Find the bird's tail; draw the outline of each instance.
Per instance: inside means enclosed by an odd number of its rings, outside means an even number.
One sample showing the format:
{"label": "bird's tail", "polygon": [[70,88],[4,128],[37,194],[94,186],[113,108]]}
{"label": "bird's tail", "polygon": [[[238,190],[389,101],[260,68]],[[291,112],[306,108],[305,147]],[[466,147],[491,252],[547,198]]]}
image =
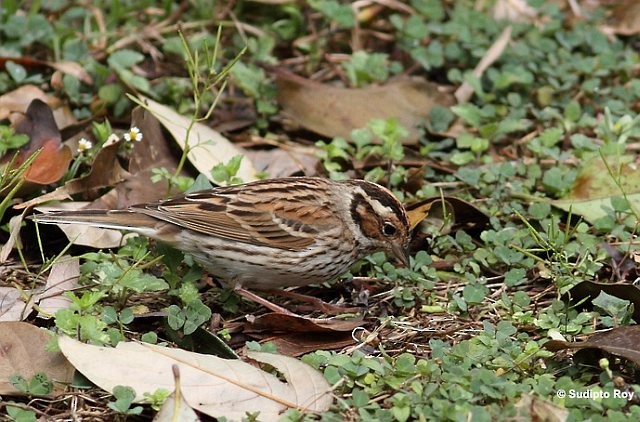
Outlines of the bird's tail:
{"label": "bird's tail", "polygon": [[78,224],[109,229],[124,230],[130,231],[147,235],[151,235],[157,230],[158,220],[145,214],[130,210],[82,210],[78,211],[54,211],[41,214],[37,214],[27,217],[37,223],[46,224]]}

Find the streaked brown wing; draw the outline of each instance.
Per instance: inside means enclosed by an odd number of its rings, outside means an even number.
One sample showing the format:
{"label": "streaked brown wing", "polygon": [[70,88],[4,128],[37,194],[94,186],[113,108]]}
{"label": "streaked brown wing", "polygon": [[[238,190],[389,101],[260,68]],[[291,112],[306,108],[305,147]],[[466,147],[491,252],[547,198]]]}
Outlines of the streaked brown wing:
{"label": "streaked brown wing", "polygon": [[254,192],[250,190],[236,190],[228,188],[221,188],[164,201],[156,204],[133,208],[154,217],[197,232],[228,240],[286,249],[302,249],[312,244],[321,228],[330,228],[333,222],[330,211],[318,204],[301,202],[291,199],[286,200],[285,192]]}

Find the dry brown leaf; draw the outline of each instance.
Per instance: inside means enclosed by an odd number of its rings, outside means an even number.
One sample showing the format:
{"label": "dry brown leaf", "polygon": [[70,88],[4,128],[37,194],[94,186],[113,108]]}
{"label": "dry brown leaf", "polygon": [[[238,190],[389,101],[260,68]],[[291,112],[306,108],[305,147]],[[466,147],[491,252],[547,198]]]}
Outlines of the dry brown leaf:
{"label": "dry brown leaf", "polygon": [[67,199],[73,194],[82,193],[89,193],[105,187],[113,186],[130,175],[122,168],[117,159],[117,153],[120,142],[115,142],[105,146],[97,153],[89,173],[78,178],[70,180],[66,183],[53,191],[32,199],[21,204],[14,206],[15,209],[20,209],[29,208],[49,201]]}
{"label": "dry brown leaf", "polygon": [[155,422],[196,422],[200,420],[192,407],[190,407],[182,393],[181,386],[181,380],[178,366],[174,364],[172,368],[175,382],[175,389],[174,391],[163,404],[161,408],[152,420]]}
{"label": "dry brown leaf", "polygon": [[586,341],[572,343],[558,340],[549,340],[542,346],[551,351],[557,351],[567,349],[579,350],[584,349],[598,349],[617,356],[623,357],[633,362],[637,365],[640,365],[640,350],[637,348],[640,343],[640,326],[635,325],[631,326],[620,326],[607,331],[594,334]]}
{"label": "dry brown leaf", "polygon": [[19,234],[21,226],[25,215],[25,211],[22,214],[14,216],[10,219],[9,224],[9,238],[5,244],[0,248],[0,263],[6,262],[9,255],[19,238]]}
{"label": "dry brown leaf", "polygon": [[511,22],[534,23],[538,16],[538,11],[527,4],[526,0],[497,0],[493,8],[493,16],[495,20],[506,20]]}
{"label": "dry brown leaf", "polygon": [[317,153],[313,150],[309,148],[292,149],[288,146],[285,148],[276,148],[268,150],[246,150],[245,154],[254,164],[256,170],[266,172],[270,178],[287,177],[299,173],[309,176],[315,175],[319,160]]}
{"label": "dry brown leaf", "polygon": [[469,228],[481,228],[489,224],[489,217],[484,213],[472,204],[458,198],[447,196],[441,197],[433,197],[406,204],[405,205],[409,220],[412,229],[416,227],[425,220],[431,226],[440,227],[441,232],[445,232],[445,228],[451,229],[453,226]]}
{"label": "dry brown leaf", "polygon": [[57,97],[47,95],[44,91],[33,85],[24,85],[12,91],[8,92],[0,96],[0,121],[9,118],[12,114],[17,113],[24,114],[31,102],[35,99],[40,99],[51,107],[57,127],[62,129],[72,124],[78,123],[68,106],[64,105]]}
{"label": "dry brown leaf", "polygon": [[123,182],[117,184],[115,188],[95,201],[86,208],[101,209],[124,209],[131,205],[158,200],[174,192],[168,190],[166,181],[151,182],[154,169],[164,168],[173,175],[178,165],[178,160],[170,150],[167,139],[164,135],[159,121],[153,114],[141,107],[136,107],[132,112],[132,126],[138,127],[143,135],[143,139],[135,144],[129,158],[128,174]]}
{"label": "dry brown leaf", "polygon": [[[29,105],[24,117],[16,126],[15,133],[29,135],[29,142],[19,149],[17,157],[13,162],[13,167],[18,167],[23,163],[36,151],[41,151],[23,176],[26,181],[36,185],[46,185],[58,181],[67,171],[72,158],[70,149],[61,143],[61,136],[51,109],[43,100],[35,99]],[[3,161],[7,161],[11,157],[7,155]]]}
{"label": "dry brown leaf", "polygon": [[55,97],[47,95],[44,91],[34,85],[24,85],[14,90],[6,93],[0,96],[0,121],[8,118],[11,113],[25,113],[30,103],[35,99],[39,99],[46,103],[51,107],[54,108],[60,105],[60,100]]}
{"label": "dry brown leaf", "polygon": [[332,333],[331,335],[323,334],[307,334],[299,333],[272,335],[251,335],[255,338],[273,344],[278,352],[283,355],[293,357],[297,357],[320,350],[340,350],[349,347],[353,347],[356,343],[351,334],[352,333]]}
{"label": "dry brown leaf", "polygon": [[[481,60],[476,66],[473,71],[473,75],[478,78],[480,78],[486,69],[490,67],[502,54],[511,39],[512,26],[507,26],[502,32],[501,34],[487,51]],[[468,82],[464,82],[455,92],[454,95],[458,103],[467,103],[473,94],[473,89]]]}
{"label": "dry brown leaf", "polygon": [[39,301],[38,312],[38,317],[49,318],[58,310],[68,308],[72,300],[62,295],[66,291],[70,291],[76,288],[80,275],[80,268],[79,259],[65,255],[60,257],[52,267],[44,287],[36,296],[35,300]]}
{"label": "dry brown leaf", "polygon": [[290,407],[299,407],[305,410],[321,412],[329,408],[333,399],[329,392],[330,387],[322,375],[311,367],[293,358],[265,353],[249,352],[249,358],[269,364],[280,371],[288,382],[282,382],[275,376],[239,360],[226,360],[210,355],[206,355],[142,343],[120,342],[116,348],[102,347],[85,344],[67,337],[60,337],[59,347],[70,362],[91,381],[105,390],[111,392],[116,385],[128,385],[137,392],[136,400],[141,401],[145,392],[152,392],[160,388],[172,390],[174,383],[172,372],[173,365],[178,365],[180,371],[181,389],[186,400],[193,408],[213,417],[225,417],[238,421],[248,412],[260,412],[259,420],[264,421],[277,420],[281,412]]}
{"label": "dry brown leaf", "polygon": [[609,24],[606,28],[611,32],[616,34],[628,36],[638,34],[640,31],[640,3],[636,0],[628,0],[619,2],[618,6],[613,11]]}
{"label": "dry brown leaf", "polygon": [[24,322],[0,322],[0,394],[22,394],[13,387],[8,380],[14,375],[20,375],[29,381],[36,373],[43,372],[54,382],[53,394],[61,393],[72,380],[74,369],[61,353],[47,351],[46,347],[52,338],[52,334],[46,330]]}
{"label": "dry brown leaf", "polygon": [[527,420],[543,422],[563,422],[567,420],[569,416],[569,410],[539,397],[528,394],[523,394],[520,399],[515,405],[518,412],[518,417],[514,420]]}
{"label": "dry brown leaf", "polygon": [[278,101],[286,115],[302,127],[330,138],[339,137],[350,138],[352,130],[365,127],[371,119],[377,118],[384,119],[394,117],[409,130],[409,136],[402,141],[407,144],[416,143],[419,138],[419,127],[428,116],[431,109],[435,106],[450,106],[455,102],[449,94],[441,92],[436,84],[418,78],[402,79],[388,83],[383,86],[370,86],[363,88],[348,88],[326,85],[280,70],[276,75],[276,82],[278,89]]}
{"label": "dry brown leaf", "polygon": [[[191,132],[187,131],[191,123],[191,119],[177,113],[171,108],[143,97],[139,99],[144,102],[148,111],[152,113],[171,134],[180,147],[184,150],[188,143],[190,150],[188,158],[192,165],[200,172],[204,174],[213,182],[210,171],[215,165],[221,163],[226,163],[233,157],[237,155],[244,155],[244,150],[235,146],[218,132],[202,123],[197,122],[191,128]],[[251,162],[245,157],[242,161],[237,175],[245,182],[257,180],[256,171]],[[187,141],[187,133],[189,136]]]}
{"label": "dry brown leaf", "polygon": [[70,61],[61,61],[59,62],[44,62],[49,66],[61,72],[72,76],[76,78],[86,84],[91,85],[93,84],[93,79],[83,66],[76,62]]}
{"label": "dry brown leaf", "polygon": [[[14,287],[6,287],[0,286],[0,322],[5,321],[23,321],[29,314],[33,306],[33,301],[31,297],[27,301],[23,300],[23,292]],[[28,294],[26,291],[24,294]]]}

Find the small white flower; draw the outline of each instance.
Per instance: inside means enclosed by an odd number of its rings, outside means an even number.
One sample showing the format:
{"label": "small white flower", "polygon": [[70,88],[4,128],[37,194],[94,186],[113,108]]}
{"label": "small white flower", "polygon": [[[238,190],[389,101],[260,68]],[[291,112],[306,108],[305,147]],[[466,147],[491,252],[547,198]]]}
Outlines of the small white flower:
{"label": "small white flower", "polygon": [[85,138],[81,138],[78,143],[77,149],[78,153],[82,153],[92,148],[92,142],[91,142]]}
{"label": "small white flower", "polygon": [[131,127],[128,132],[126,132],[123,136],[126,141],[141,141],[143,137],[142,133],[140,131],[137,127]]}

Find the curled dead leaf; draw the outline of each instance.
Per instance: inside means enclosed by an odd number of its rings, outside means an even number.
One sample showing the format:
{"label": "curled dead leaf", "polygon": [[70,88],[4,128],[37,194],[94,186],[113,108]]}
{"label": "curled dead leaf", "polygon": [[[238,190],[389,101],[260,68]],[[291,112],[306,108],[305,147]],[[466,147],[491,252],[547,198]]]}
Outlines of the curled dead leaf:
{"label": "curled dead leaf", "polygon": [[409,136],[402,141],[408,144],[416,143],[420,135],[419,129],[423,121],[428,118],[429,112],[435,106],[448,106],[454,103],[453,97],[435,84],[419,78],[401,79],[379,86],[370,86],[362,88],[348,88],[328,85],[306,79],[288,72],[278,71],[275,76],[278,92],[277,96],[284,113],[301,127],[330,138],[339,137],[350,138],[352,130],[365,127],[374,118],[384,119],[393,117],[409,131]]}

